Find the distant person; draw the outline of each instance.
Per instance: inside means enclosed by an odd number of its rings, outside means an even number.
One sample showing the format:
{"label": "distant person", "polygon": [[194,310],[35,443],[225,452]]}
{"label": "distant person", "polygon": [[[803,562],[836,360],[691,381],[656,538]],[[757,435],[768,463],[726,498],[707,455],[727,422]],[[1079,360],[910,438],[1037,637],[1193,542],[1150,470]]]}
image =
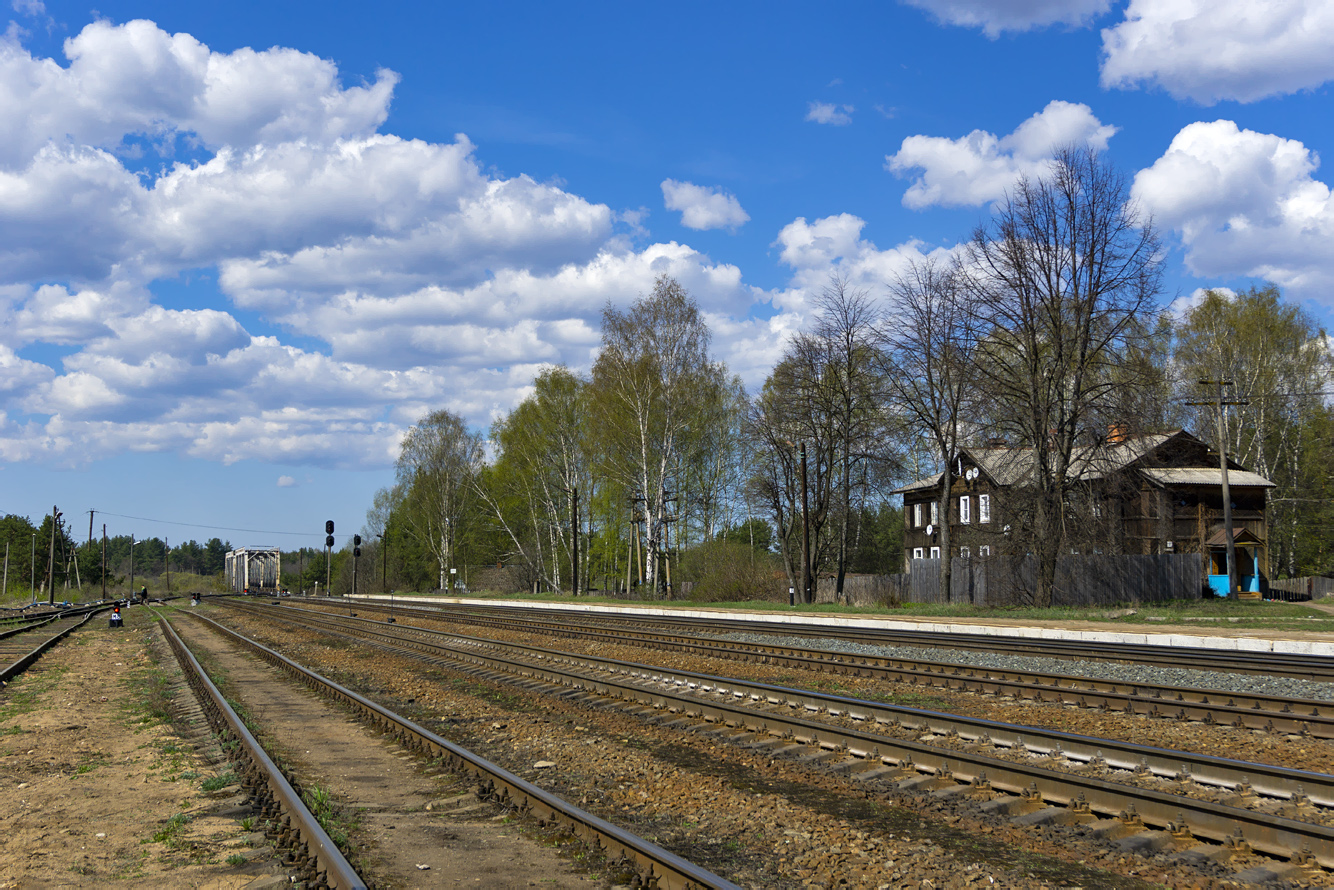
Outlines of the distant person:
{"label": "distant person", "polygon": [[148,590],[146,586],[142,587],[139,595],[139,599],[140,603],[147,603],[149,597]]}

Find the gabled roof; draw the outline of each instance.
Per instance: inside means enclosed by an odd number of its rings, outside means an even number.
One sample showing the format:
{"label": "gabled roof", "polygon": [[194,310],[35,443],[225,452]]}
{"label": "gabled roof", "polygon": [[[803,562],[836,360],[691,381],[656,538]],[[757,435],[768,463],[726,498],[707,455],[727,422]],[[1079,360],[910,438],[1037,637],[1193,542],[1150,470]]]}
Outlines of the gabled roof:
{"label": "gabled roof", "polygon": [[[1170,432],[1123,438],[1117,442],[1078,449],[1071,457],[1070,475],[1081,480],[1104,478],[1142,461],[1173,440],[1185,441],[1207,448],[1206,444],[1185,430],[1178,429]],[[998,487],[1011,487],[1031,479],[1035,470],[1036,453],[1032,447],[960,447],[959,456],[976,466]],[[1140,467],[1140,471],[1158,485],[1221,485],[1221,470],[1205,468],[1162,468]],[[1248,471],[1234,461],[1229,460],[1229,482],[1242,487],[1274,487],[1273,483],[1259,475]],[[892,493],[900,494],[939,488],[941,473],[896,488]]]}
{"label": "gabled roof", "polygon": [[[1233,529],[1233,545],[1258,545],[1264,543],[1248,529]],[[1221,528],[1206,541],[1206,547],[1225,547],[1227,540],[1226,530]]]}

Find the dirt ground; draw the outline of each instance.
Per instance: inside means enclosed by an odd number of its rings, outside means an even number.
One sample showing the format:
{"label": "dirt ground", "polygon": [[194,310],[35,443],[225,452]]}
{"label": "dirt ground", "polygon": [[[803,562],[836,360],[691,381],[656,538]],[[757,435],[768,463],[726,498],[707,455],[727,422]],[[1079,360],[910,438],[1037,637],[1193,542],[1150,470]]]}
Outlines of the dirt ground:
{"label": "dirt ground", "polygon": [[[138,607],[127,610],[126,628],[112,632],[103,620],[76,633],[0,693],[0,889],[82,886],[233,888],[291,886],[262,833],[247,830],[240,821],[252,815],[200,716],[191,716],[193,701],[171,662],[155,663],[149,646],[157,634],[152,614]],[[170,710],[177,714],[179,730],[166,719]]]}

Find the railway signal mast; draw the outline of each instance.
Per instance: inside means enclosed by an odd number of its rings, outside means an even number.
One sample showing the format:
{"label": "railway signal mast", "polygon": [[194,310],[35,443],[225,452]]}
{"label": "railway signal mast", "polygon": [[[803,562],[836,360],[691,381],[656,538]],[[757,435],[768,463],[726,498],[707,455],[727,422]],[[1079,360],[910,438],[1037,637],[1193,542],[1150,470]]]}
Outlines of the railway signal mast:
{"label": "railway signal mast", "polygon": [[353,572],[352,593],[354,597],[357,593],[358,581],[358,566],[361,553],[360,545],[361,543],[361,537],[358,533],[353,535]]}
{"label": "railway signal mast", "polygon": [[326,555],[326,596],[331,595],[331,552],[334,545],[334,539],[333,534],[335,527],[334,521],[330,519],[326,521],[325,525],[326,539],[325,537]]}

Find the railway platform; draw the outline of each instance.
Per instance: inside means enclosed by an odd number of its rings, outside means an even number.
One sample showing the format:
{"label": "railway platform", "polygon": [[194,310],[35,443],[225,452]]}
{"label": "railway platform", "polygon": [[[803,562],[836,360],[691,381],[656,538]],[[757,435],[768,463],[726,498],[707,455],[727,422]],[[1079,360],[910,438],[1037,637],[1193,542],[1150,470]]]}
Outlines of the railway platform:
{"label": "railway platform", "polygon": [[[1109,614],[1123,613],[1112,622],[1013,620],[1001,618],[936,619],[916,616],[891,617],[865,614],[832,615],[758,610],[711,609],[706,606],[666,607],[648,603],[618,605],[581,603],[576,600],[558,602],[498,600],[459,597],[393,596],[396,604],[440,605],[445,604],[496,607],[511,605],[531,609],[611,615],[646,615],[698,619],[713,618],[845,629],[869,629],[904,632],[937,633],[1111,644],[1176,648],[1200,648],[1251,654],[1268,652],[1285,655],[1334,656],[1334,633],[1249,626],[1244,619],[1178,623],[1137,621],[1132,610],[1108,610]],[[358,599],[388,603],[391,597],[376,594],[358,595]]]}

